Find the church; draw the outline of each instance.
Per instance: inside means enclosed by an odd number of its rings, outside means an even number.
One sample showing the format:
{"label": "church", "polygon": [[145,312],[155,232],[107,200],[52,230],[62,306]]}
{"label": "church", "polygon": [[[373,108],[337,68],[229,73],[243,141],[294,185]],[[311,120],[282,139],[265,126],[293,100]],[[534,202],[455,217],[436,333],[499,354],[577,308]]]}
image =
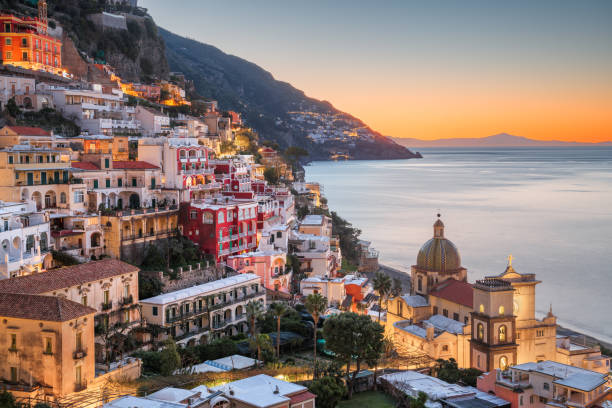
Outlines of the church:
{"label": "church", "polygon": [[[433,226],[433,237],[422,246],[417,255],[417,263],[411,267],[412,292],[389,300],[387,307],[386,334],[391,337],[398,351],[406,353],[424,353],[434,360],[454,358],[461,368],[476,368],[482,371],[503,370],[513,365],[546,360],[567,362],[567,338],[556,337],[556,319],[551,309],[543,319],[537,319],[535,315],[536,285],[540,283],[534,274],[517,272],[512,265],[512,257],[508,256],[508,265],[502,273],[486,277],[473,283],[468,282],[468,270],[462,266],[459,250],[445,235],[445,226],[439,215]],[[606,371],[610,363],[608,358],[592,348],[582,347],[585,352],[573,353],[572,365],[597,371]],[[569,347],[576,350],[580,347]]]}

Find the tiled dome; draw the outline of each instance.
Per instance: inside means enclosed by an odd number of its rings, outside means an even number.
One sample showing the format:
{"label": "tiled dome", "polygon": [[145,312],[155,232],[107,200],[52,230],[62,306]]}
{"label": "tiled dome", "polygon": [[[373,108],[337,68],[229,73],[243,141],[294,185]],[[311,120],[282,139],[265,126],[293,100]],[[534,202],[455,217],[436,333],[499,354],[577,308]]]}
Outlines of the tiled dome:
{"label": "tiled dome", "polygon": [[434,225],[434,237],[426,242],[421,248],[417,256],[417,267],[425,270],[438,272],[442,273],[446,272],[450,272],[461,268],[461,262],[458,250],[452,242],[444,237],[444,225],[439,218]]}

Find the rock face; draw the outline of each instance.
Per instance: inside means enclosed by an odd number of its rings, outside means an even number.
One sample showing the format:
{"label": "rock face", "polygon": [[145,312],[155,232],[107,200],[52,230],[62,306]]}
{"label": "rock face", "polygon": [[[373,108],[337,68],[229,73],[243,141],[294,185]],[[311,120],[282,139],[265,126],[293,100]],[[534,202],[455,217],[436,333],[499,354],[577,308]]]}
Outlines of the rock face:
{"label": "rock face", "polygon": [[223,108],[240,112],[250,126],[257,130],[263,138],[277,141],[281,147],[294,146],[302,147],[310,152],[309,160],[323,160],[331,158],[366,159],[401,159],[418,157],[411,151],[373,130],[357,118],[338,110],[329,103],[308,97],[301,91],[287,83],[275,80],[271,74],[253,63],[225,53],[215,47],[176,35],[160,28],[159,32],[166,44],[166,55],[171,70],[183,72],[187,78],[193,81],[197,92],[205,98],[216,99]]}

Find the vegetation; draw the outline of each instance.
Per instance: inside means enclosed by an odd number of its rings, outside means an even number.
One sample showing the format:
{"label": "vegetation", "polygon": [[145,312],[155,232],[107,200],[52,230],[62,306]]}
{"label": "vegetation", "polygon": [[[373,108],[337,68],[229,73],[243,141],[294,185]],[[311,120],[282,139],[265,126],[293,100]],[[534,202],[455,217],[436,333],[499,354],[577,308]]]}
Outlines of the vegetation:
{"label": "vegetation", "polygon": [[272,185],[276,185],[279,183],[280,177],[278,169],[274,167],[266,167],[264,171],[264,177],[267,182]]}
{"label": "vegetation", "polygon": [[139,270],[139,278],[138,282],[139,286],[139,299],[145,299],[156,296],[162,293],[163,287],[163,283],[156,277]]}
{"label": "vegetation", "polygon": [[[262,352],[269,356],[273,354],[273,349],[272,342],[269,335],[265,334],[259,334],[252,336],[249,341],[249,345],[252,350],[256,351],[257,360],[264,361],[264,358],[262,356]],[[265,358],[265,360],[269,360],[269,358]]]}
{"label": "vegetation", "polygon": [[[371,408],[395,408],[397,403],[388,395],[384,393],[375,391],[367,391],[356,394],[350,401],[341,401],[338,405],[339,408],[364,407]],[[318,405],[318,398],[317,403]]]}
{"label": "vegetation", "polygon": [[247,319],[249,322],[250,336],[255,338],[256,323],[258,318],[262,317],[263,311],[263,307],[261,302],[252,300],[247,303],[245,308],[246,310]]}
{"label": "vegetation", "polygon": [[463,369],[458,368],[457,362],[452,358],[449,360],[438,359],[432,370],[432,375],[440,379],[449,383],[455,383],[460,382],[466,385],[475,387],[477,384],[477,379],[483,372],[473,368]]}
{"label": "vegetation", "polygon": [[281,337],[280,339],[281,323],[281,317],[288,312],[288,307],[283,303],[273,303],[270,307],[270,309],[275,318],[277,322],[276,350],[276,354],[277,358],[280,358],[280,345]]}
{"label": "vegetation", "polygon": [[165,348],[160,352],[160,361],[159,370],[161,375],[166,376],[172,375],[177,369],[181,368],[181,356],[180,356],[175,343],[171,340],[166,340],[164,344]]}
{"label": "vegetation", "polygon": [[341,399],[346,393],[346,389],[341,379],[335,377],[327,376],[315,380],[308,386],[309,390],[317,396],[316,405],[321,408],[332,408],[336,407]]}
{"label": "vegetation", "polygon": [[313,338],[313,349],[314,367],[313,378],[317,379],[317,330],[318,324],[320,317],[325,311],[327,307],[327,298],[324,297],[317,293],[306,296],[305,305],[307,311],[312,315],[314,323]]}
{"label": "vegetation", "polygon": [[55,263],[56,263],[60,266],[68,266],[80,264],[81,262],[73,256],[61,251],[59,251],[51,250],[52,257]]}
{"label": "vegetation", "polygon": [[374,290],[378,293],[379,301],[378,321],[380,322],[383,302],[385,302],[391,290],[392,281],[390,277],[382,272],[378,271],[375,276],[373,283]]}
{"label": "vegetation", "polygon": [[170,238],[163,244],[152,244],[147,247],[143,261],[140,267],[144,270],[161,271],[173,268],[184,267],[202,261],[202,255],[200,249],[189,239],[179,234],[174,238]]}
{"label": "vegetation", "polygon": [[[361,369],[362,363],[377,361],[380,357],[383,351],[383,337],[384,329],[379,323],[372,321],[369,316],[350,312],[332,316],[326,319],[323,328],[323,332],[326,342],[326,347],[335,354],[337,360],[346,365],[346,377],[348,389],[348,399],[352,397],[353,385],[357,374]],[[355,361],[356,369],[351,376],[351,364]]]}

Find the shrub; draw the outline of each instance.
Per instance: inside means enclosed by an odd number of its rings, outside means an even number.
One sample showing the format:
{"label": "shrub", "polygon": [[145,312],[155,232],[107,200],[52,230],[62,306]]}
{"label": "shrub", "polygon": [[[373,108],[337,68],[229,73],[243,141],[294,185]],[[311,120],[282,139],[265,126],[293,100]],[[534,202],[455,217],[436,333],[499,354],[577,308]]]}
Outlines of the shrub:
{"label": "shrub", "polygon": [[327,376],[313,381],[308,388],[311,392],[317,396],[317,407],[324,408],[334,408],[345,394],[346,390],[341,380],[339,379]]}

